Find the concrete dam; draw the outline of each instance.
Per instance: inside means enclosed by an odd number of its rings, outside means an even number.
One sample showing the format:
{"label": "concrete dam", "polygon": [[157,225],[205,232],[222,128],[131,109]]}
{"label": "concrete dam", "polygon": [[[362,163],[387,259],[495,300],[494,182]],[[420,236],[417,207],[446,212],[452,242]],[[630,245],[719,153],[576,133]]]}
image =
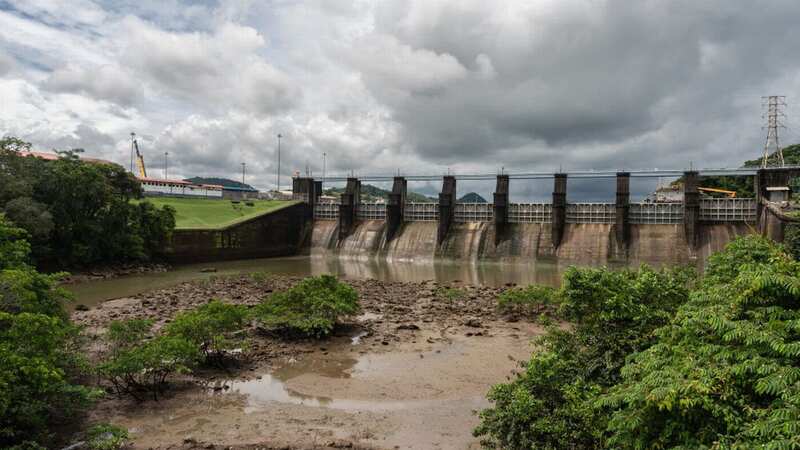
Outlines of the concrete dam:
{"label": "concrete dam", "polygon": [[[309,246],[311,255],[333,255],[360,259],[383,258],[389,261],[425,260],[442,258],[469,261],[521,262],[540,260],[592,264],[684,264],[701,263],[736,237],[750,233],[762,233],[782,241],[783,222],[762,205],[770,203],[764,198],[701,198],[698,189],[699,173],[690,171],[684,174],[684,201],[672,203],[629,202],[630,175],[624,172],[616,173],[616,203],[568,203],[566,196],[567,174],[554,174],[553,203],[510,203],[508,193],[509,177],[498,175],[493,203],[456,203],[456,177],[444,176],[438,203],[406,203],[406,179],[395,176],[392,192],[387,203],[361,203],[360,198],[360,180],[350,177],[340,203],[319,203],[314,201],[321,191],[320,182],[309,178],[295,178],[295,194],[312,206],[314,218]],[[756,178],[757,191],[766,194],[766,186],[784,183],[785,179],[766,172]]]}

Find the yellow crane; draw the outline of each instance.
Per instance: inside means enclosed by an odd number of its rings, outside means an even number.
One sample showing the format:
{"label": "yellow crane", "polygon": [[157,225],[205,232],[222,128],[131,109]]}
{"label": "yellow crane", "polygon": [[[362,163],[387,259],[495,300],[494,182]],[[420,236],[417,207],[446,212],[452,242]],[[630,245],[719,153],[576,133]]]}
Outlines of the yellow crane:
{"label": "yellow crane", "polygon": [[138,145],[135,135],[135,133],[131,133],[131,173],[133,171],[134,158],[138,169],[140,179],[141,178],[147,178],[146,169],[143,156],[140,151]]}
{"label": "yellow crane", "polygon": [[736,198],[736,191],[727,190],[715,188],[697,187],[698,191],[710,193],[719,193],[725,195],[725,197],[730,198]]}

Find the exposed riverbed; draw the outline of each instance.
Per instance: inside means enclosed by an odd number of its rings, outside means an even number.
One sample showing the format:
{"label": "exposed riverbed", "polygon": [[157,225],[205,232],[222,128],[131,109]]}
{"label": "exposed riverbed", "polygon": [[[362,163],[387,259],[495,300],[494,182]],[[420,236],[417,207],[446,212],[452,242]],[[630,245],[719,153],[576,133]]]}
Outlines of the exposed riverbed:
{"label": "exposed riverbed", "polygon": [[[474,412],[488,406],[485,396],[491,385],[505,380],[533,350],[529,340],[542,331],[535,325],[521,321],[513,323],[497,313],[494,302],[502,287],[474,286],[462,282],[440,283],[433,281],[406,282],[353,279],[349,282],[360,292],[363,314],[350,319],[332,339],[321,341],[287,341],[250,329],[249,362],[233,372],[206,373],[192,377],[163,401],[138,404],[128,400],[106,399],[92,412],[91,419],[108,421],[130,429],[136,448],[220,448],[224,447],[301,448],[353,446],[357,448],[478,448],[478,440],[470,435],[479,418]],[[179,312],[215,298],[253,306],[265,296],[295,284],[301,278],[281,275],[254,276],[240,275],[195,280],[107,302],[91,310],[73,312],[75,322],[85,325],[87,334],[101,337],[110,320],[144,316],[155,320],[158,328]],[[443,284],[460,290],[457,297],[440,296],[438,288]]]}
{"label": "exposed riverbed", "polygon": [[[280,275],[297,276],[306,276],[330,273],[345,279],[372,279],[383,281],[417,282],[431,280],[441,282],[461,281],[466,284],[498,287],[511,283],[523,285],[531,284],[556,285],[560,282],[560,275],[565,267],[541,260],[522,263],[469,262],[449,260],[397,261],[388,262],[384,259],[362,259],[319,256],[299,256],[297,257],[258,259],[184,265],[174,267],[169,270],[133,274],[112,278],[79,282],[65,286],[76,295],[75,305],[81,304],[91,307],[107,300],[135,295],[177,285],[183,282],[208,279],[215,276],[263,272]],[[203,271],[213,268],[214,272]]]}

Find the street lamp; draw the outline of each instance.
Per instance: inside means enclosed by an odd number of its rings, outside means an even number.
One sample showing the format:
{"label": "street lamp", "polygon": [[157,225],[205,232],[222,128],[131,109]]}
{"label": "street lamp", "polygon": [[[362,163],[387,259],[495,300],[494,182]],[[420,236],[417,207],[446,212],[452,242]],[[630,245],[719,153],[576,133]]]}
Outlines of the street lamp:
{"label": "street lamp", "polygon": [[166,152],[164,154],[164,178],[165,180],[168,179],[168,154],[170,153]]}
{"label": "street lamp", "polygon": [[[243,162],[241,163],[242,167],[242,184],[244,185],[245,183],[245,173],[246,163]],[[244,186],[242,187],[244,188]]]}
{"label": "street lamp", "polygon": [[277,134],[278,143],[277,162],[277,171],[276,190],[280,192],[280,169],[281,163],[280,159],[281,153],[281,140],[282,136],[279,132],[279,134]]}
{"label": "street lamp", "polygon": [[324,191],[324,187],[326,175],[326,152],[323,152],[323,160],[322,187],[323,193]]}

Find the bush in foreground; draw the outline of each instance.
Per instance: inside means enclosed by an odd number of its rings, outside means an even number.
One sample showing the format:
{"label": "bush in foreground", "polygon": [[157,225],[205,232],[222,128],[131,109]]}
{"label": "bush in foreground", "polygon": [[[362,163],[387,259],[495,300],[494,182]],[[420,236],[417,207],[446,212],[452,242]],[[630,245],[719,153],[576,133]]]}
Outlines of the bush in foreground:
{"label": "bush in foreground", "polygon": [[494,386],[488,396],[496,405],[481,412],[481,423],[475,432],[487,446],[511,449],[556,448],[591,449],[600,447],[608,418],[608,412],[594,407],[597,396],[605,391],[619,379],[619,372],[627,355],[647,347],[653,343],[653,330],[667,323],[678,306],[687,300],[689,274],[682,270],[656,271],[645,266],[637,270],[612,271],[607,269],[571,268],[565,272],[562,290],[558,291],[559,314],[574,323],[571,331],[552,327],[537,343],[540,348],[526,365],[526,369],[514,381]]}
{"label": "bush in foreground", "polygon": [[225,353],[235,349],[243,343],[242,337],[233,335],[246,325],[248,314],[246,308],[240,305],[225,304],[218,300],[214,300],[193,310],[184,312],[176,316],[172,322],[165,327],[164,333],[168,336],[183,338],[194,344],[204,355],[206,361],[221,364]]}
{"label": "bush in foreground", "polygon": [[599,404],[616,410],[609,425],[611,436],[607,445],[618,448],[682,448],[781,449],[800,448],[800,265],[779,246],[758,235],[735,240],[724,252],[710,258],[703,285],[692,294],[691,300],[679,309],[671,323],[657,332],[658,343],[633,357],[622,371],[622,380]]}
{"label": "bush in foreground", "polygon": [[112,322],[109,327],[108,336],[110,351],[106,360],[97,367],[98,374],[108,381],[117,395],[129,395],[140,401],[151,396],[155,401],[163,391],[169,377],[176,374],[188,373],[202,357],[198,347],[192,342],[182,337],[162,335],[150,339],[146,339],[152,325],[150,321],[139,319]]}
{"label": "bush in foreground", "polygon": [[327,275],[316,277],[309,277],[287,291],[276,293],[265,299],[255,308],[255,318],[265,327],[272,330],[285,331],[295,334],[320,338],[328,335],[341,317],[349,316],[355,314],[360,310],[357,292],[350,285],[338,281],[335,276]]}

